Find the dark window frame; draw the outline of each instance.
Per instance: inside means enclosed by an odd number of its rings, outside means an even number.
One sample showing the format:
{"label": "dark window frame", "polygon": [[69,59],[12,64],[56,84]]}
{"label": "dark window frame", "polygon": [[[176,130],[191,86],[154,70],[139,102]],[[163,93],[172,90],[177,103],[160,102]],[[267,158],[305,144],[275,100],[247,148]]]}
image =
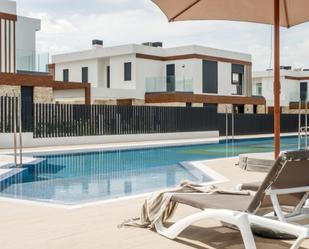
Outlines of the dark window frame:
{"label": "dark window frame", "polygon": [[124,81],[132,81],[132,62],[125,62],[124,65]]}
{"label": "dark window frame", "polygon": [[82,83],[88,83],[89,81],[89,77],[88,79],[89,75],[89,71],[88,67],[83,67],[81,68],[82,80],[81,79]]}
{"label": "dark window frame", "polygon": [[302,81],[302,83],[301,81],[299,85],[300,97],[301,101],[307,101],[308,97],[308,82],[306,81]]}
{"label": "dark window frame", "polygon": [[106,73],[107,87],[109,90],[110,86],[110,66],[107,66],[106,69]]}
{"label": "dark window frame", "polygon": [[218,77],[219,73],[218,68],[218,61],[208,60],[203,60],[202,65],[203,93],[208,94],[218,94],[219,90],[219,84]]}
{"label": "dark window frame", "polygon": [[69,82],[69,69],[63,69],[63,82]]}

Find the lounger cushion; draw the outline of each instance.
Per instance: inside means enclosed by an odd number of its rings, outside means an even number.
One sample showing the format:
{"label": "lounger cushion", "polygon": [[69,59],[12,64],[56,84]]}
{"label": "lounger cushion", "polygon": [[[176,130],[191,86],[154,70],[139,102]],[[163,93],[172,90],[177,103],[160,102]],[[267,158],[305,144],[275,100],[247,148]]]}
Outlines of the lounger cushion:
{"label": "lounger cushion", "polygon": [[243,195],[221,194],[207,194],[201,193],[191,194],[193,193],[187,194],[182,193],[180,194],[173,194],[172,201],[183,204],[191,206],[202,210],[207,208],[220,209],[228,209],[236,211],[245,211],[248,206],[252,200],[253,197],[248,195]]}
{"label": "lounger cushion", "polygon": [[[242,195],[220,194],[207,194],[201,193],[191,194],[193,193],[187,194],[182,193],[180,194],[173,194],[172,201],[182,204],[188,205],[202,210],[209,208],[214,209],[227,209],[237,211],[245,211],[244,207],[247,207],[252,200],[253,196]],[[256,234],[262,237],[274,239],[295,239],[295,236],[294,236],[277,231],[257,226],[252,226],[252,231]],[[226,223],[222,223],[226,226],[234,229],[237,228]]]}

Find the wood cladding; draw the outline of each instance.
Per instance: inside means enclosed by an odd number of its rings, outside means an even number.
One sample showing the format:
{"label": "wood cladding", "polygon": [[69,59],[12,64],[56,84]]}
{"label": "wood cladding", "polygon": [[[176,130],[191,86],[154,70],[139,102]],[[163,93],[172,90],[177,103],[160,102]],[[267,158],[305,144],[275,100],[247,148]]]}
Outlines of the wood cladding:
{"label": "wood cladding", "polygon": [[13,21],[17,21],[17,15],[10,14],[6,13],[0,12],[0,19],[4,19]]}
{"label": "wood cladding", "polygon": [[309,76],[304,77],[290,76],[285,76],[285,79],[294,80],[309,80]]}
{"label": "wood cladding", "polygon": [[233,96],[213,95],[185,93],[179,93],[175,92],[173,93],[147,93],[145,96],[145,102],[148,103],[197,103],[220,104],[241,104],[262,105],[266,105],[266,100],[262,97],[253,97]]}
{"label": "wood cladding", "polygon": [[11,73],[15,72],[16,68],[16,20],[13,15],[8,14],[0,13],[0,72],[11,72]]}
{"label": "wood cladding", "polygon": [[238,64],[247,65],[251,66],[252,64],[251,62],[247,61],[231,59],[230,58],[218,57],[204,55],[198,54],[190,54],[171,56],[167,56],[165,57],[161,56],[157,56],[145,54],[137,53],[136,56],[136,58],[152,60],[167,61],[179,60],[194,59],[198,59],[214,61],[227,62],[227,63]]}
{"label": "wood cladding", "polygon": [[[296,110],[300,109],[299,108],[299,103],[297,102],[290,102],[289,107],[289,109]],[[305,109],[306,107],[306,105],[303,101],[301,104],[301,109]],[[309,109],[309,103],[307,103],[307,109]]]}
{"label": "wood cladding", "polygon": [[20,86],[43,87],[50,87],[56,90],[80,89],[85,89],[85,103],[90,105],[91,101],[91,85],[88,83],[66,82],[58,81],[54,81],[52,76],[32,75],[26,74],[4,73],[0,73],[0,85],[9,85]]}

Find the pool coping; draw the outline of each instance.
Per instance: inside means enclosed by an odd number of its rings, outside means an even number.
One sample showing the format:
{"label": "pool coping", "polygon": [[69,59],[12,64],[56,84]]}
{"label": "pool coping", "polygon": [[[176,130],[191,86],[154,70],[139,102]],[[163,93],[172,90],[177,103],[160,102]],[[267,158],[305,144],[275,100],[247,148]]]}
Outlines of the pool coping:
{"label": "pool coping", "polygon": [[[225,135],[220,137],[211,138],[189,139],[159,140],[154,141],[132,142],[117,143],[99,144],[91,144],[68,146],[54,146],[34,148],[24,148],[23,151],[24,155],[31,155],[31,153],[44,153],[45,155],[49,154],[58,153],[63,153],[63,154],[74,151],[75,152],[81,151],[86,152],[97,150],[102,151],[122,150],[129,149],[149,148],[166,147],[188,145],[192,145],[217,143],[226,139]],[[264,138],[269,138],[275,136],[272,134],[260,134],[258,135],[246,135],[234,136],[234,139],[245,139]],[[13,154],[12,150],[6,149],[0,149],[0,155],[11,155]],[[284,137],[291,136],[295,136],[299,133],[282,133],[281,136]],[[232,135],[227,138],[231,139]]]}

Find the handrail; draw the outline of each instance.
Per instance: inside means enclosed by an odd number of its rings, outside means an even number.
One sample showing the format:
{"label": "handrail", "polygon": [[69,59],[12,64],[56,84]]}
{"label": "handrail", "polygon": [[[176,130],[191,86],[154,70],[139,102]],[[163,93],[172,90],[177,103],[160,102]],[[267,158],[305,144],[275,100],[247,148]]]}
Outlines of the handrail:
{"label": "handrail", "polygon": [[298,121],[298,149],[300,150],[302,146],[301,140],[304,136],[305,140],[304,149],[307,150],[308,150],[308,133],[309,129],[308,124],[308,116],[307,101],[305,101],[305,126],[301,126],[302,121],[301,106],[302,102],[301,100],[299,101],[298,116],[299,116]]}
{"label": "handrail", "polygon": [[21,95],[19,95],[18,102],[18,108],[19,124],[19,154],[20,160],[19,167],[22,167],[23,165],[23,154],[22,143],[23,145],[22,140],[22,110],[21,110],[22,108]]}

